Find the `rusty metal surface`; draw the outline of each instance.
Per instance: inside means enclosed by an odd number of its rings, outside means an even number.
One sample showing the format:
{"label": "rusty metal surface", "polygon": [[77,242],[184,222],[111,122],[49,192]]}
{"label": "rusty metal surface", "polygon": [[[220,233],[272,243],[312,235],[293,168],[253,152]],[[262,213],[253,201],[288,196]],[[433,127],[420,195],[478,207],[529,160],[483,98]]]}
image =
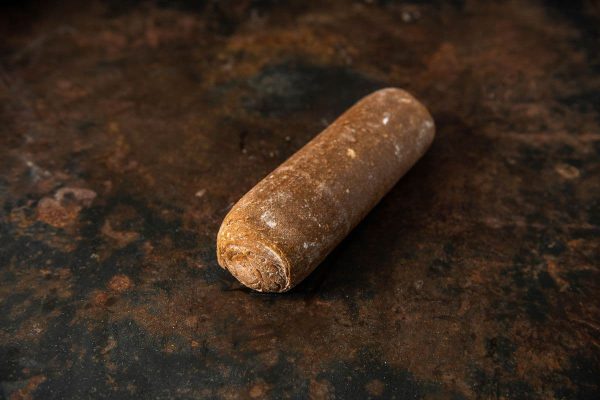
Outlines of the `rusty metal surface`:
{"label": "rusty metal surface", "polygon": [[[600,103],[599,8],[597,2],[370,2],[181,1],[85,3],[32,1],[5,5],[0,19],[0,398],[275,398],[593,399],[599,397],[600,292]],[[215,263],[215,236],[221,219],[233,202],[361,96],[389,84],[410,90],[431,109],[439,133],[430,151],[306,282],[286,295],[261,295],[247,291]]]}

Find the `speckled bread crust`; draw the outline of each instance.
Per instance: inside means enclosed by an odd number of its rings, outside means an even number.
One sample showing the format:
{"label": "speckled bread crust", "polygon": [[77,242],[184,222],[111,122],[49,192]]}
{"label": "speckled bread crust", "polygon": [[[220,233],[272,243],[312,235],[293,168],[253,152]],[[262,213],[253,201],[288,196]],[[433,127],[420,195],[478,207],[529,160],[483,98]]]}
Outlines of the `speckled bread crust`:
{"label": "speckled bread crust", "polygon": [[396,88],[388,88],[374,92],[361,100],[260,182],[238,201],[224,219],[217,237],[217,253],[219,265],[228,270],[244,285],[261,292],[285,292],[303,280],[363,218],[428,149],[434,137],[435,128],[432,118],[426,108],[407,92]]}

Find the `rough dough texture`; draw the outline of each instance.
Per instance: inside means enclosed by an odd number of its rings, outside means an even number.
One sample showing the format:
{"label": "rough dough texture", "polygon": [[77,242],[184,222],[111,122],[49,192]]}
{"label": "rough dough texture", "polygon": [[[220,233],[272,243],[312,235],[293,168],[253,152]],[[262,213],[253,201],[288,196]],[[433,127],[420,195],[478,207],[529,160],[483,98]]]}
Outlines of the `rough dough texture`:
{"label": "rough dough texture", "polygon": [[388,88],[374,92],[361,100],[260,182],[238,201],[224,219],[217,237],[217,254],[219,264],[230,271],[241,283],[255,290],[265,292],[283,292],[289,290],[305,278],[363,218],[428,149],[434,137],[434,123],[427,109],[407,92],[396,88]]}

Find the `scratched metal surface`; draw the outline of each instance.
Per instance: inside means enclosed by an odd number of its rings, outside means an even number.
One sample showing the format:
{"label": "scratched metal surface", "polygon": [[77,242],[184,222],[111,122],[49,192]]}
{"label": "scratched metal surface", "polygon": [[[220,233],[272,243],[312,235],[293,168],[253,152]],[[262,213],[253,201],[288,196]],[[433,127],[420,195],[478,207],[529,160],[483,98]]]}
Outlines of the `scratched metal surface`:
{"label": "scratched metal surface", "polygon": [[[600,104],[599,7],[597,2],[371,2],[186,1],[112,1],[82,5],[69,1],[11,3],[3,5],[0,27],[0,399],[114,398],[278,398],[590,399],[599,397],[600,357]],[[410,90],[430,108],[439,131],[431,150],[306,282],[286,295],[261,295],[247,291],[215,263],[215,234],[226,211],[241,195],[335,118],[341,111],[371,90],[392,85]]]}

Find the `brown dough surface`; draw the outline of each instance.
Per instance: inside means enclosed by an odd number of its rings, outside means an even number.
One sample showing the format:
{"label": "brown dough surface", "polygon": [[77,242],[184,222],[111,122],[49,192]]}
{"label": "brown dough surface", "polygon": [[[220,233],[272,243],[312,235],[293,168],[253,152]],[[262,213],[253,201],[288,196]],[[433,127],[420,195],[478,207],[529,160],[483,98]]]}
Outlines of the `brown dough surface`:
{"label": "brown dough surface", "polygon": [[426,108],[407,92],[393,87],[373,92],[354,105],[323,131],[261,181],[238,201],[224,219],[217,237],[217,254],[219,264],[230,271],[241,283],[257,291],[270,292],[283,292],[292,288],[306,277],[362,219],[427,150],[433,140],[435,130],[432,118]]}

